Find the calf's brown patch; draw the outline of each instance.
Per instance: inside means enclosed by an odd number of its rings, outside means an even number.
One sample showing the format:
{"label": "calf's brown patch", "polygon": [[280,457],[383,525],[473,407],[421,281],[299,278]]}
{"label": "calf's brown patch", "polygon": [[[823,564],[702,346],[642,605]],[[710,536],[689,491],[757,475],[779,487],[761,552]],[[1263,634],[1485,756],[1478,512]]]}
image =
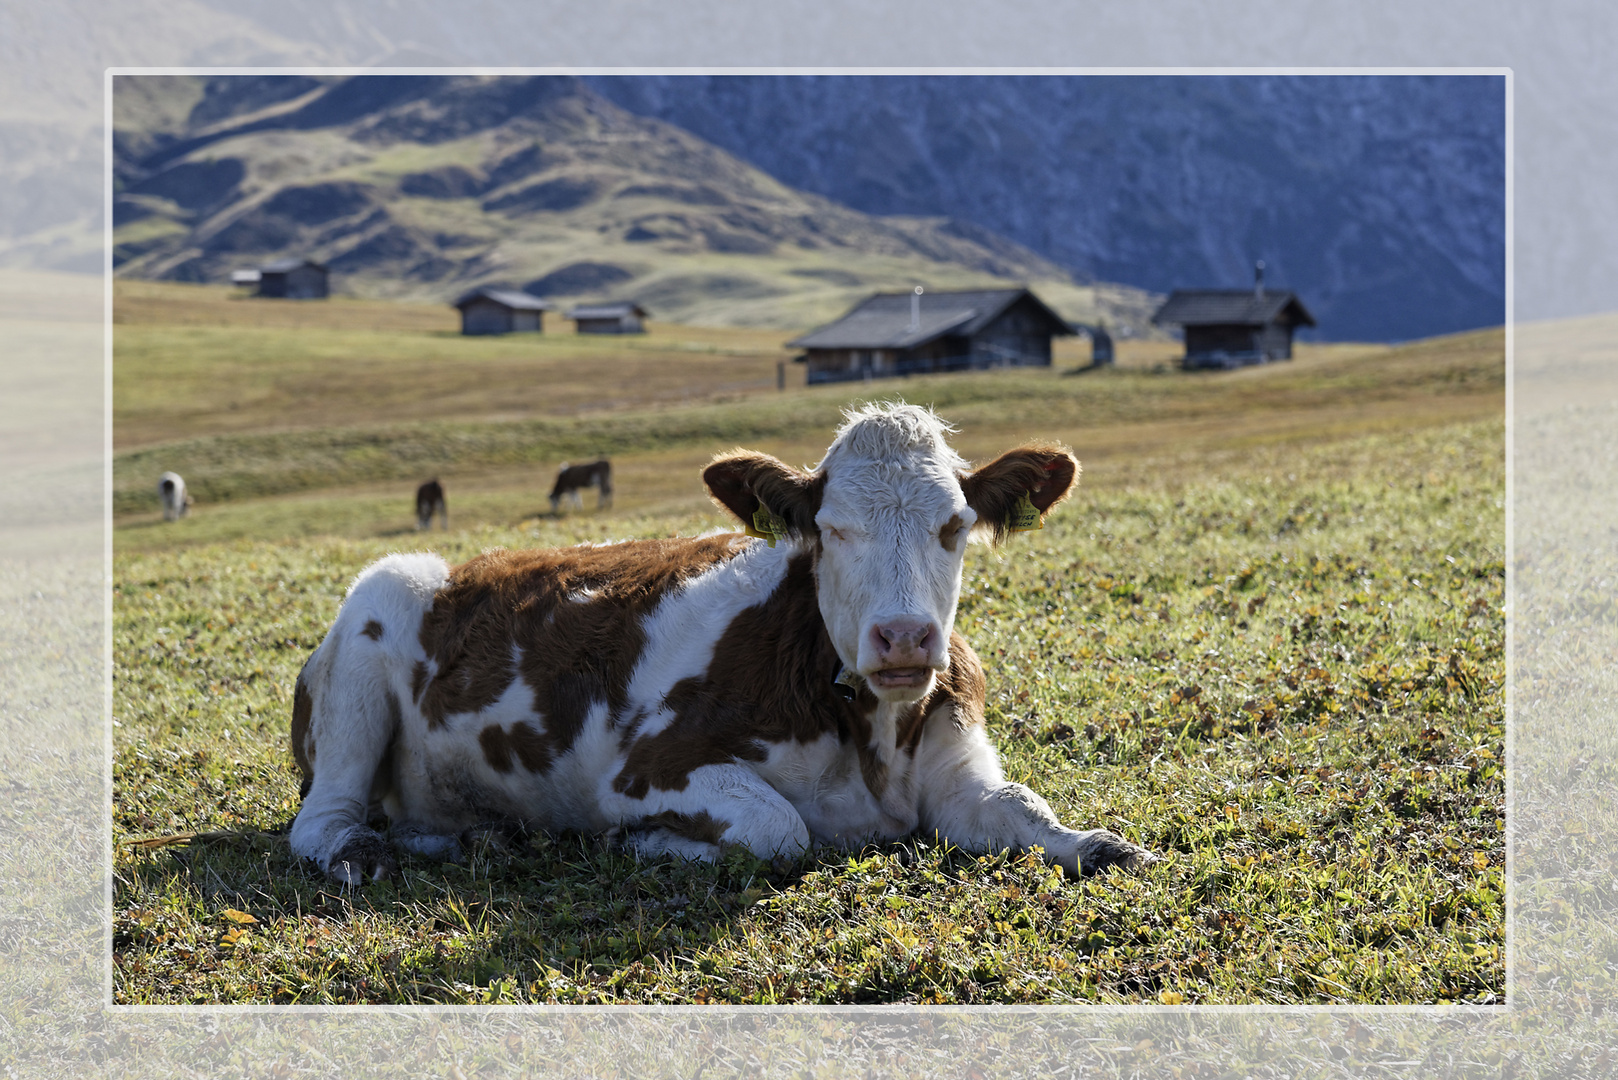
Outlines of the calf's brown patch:
{"label": "calf's brown patch", "polygon": [[650,828],[662,828],[687,839],[719,845],[724,834],[730,826],[730,822],[719,820],[704,810],[691,814],[666,811],[642,819],[639,825]]}
{"label": "calf's brown patch", "polygon": [[293,755],[301,774],[300,791],[300,800],[308,795],[313,779],[313,745],[307,745],[312,713],[312,696],[304,676],[304,672],[300,671],[295,683],[294,699],[290,731],[290,737]]}
{"label": "calf's brown patch", "polygon": [[479,732],[479,743],[488,764],[498,772],[509,773],[514,769],[514,757],[528,772],[539,773],[547,771],[552,761],[550,748],[540,732],[525,722],[513,723],[509,734],[500,724],[490,724]]}
{"label": "calf's brown patch", "polygon": [[[627,707],[627,684],[645,645],[643,621],[664,597],[692,578],[735,556],[741,549],[735,536],[634,541],[598,547],[489,552],[455,568],[422,623],[419,643],[438,668],[430,680],[421,666],[412,687],[429,728],[441,726],[449,714],[479,712],[496,702],[519,677],[531,693],[533,713],[543,718],[545,729],[479,734],[486,761],[511,763],[512,754],[533,772],[543,772],[572,747],[591,709],[601,704],[620,717]],[[514,663],[513,646],[521,652]]]}
{"label": "calf's brown patch", "polygon": [[794,555],[782,582],[766,600],[739,613],[716,640],[710,665],[704,675],[681,680],[665,695],[664,706],[676,715],[656,734],[640,737],[628,734],[625,763],[612,788],[632,798],[645,798],[650,790],[683,791],[692,771],[706,765],[765,760],[769,744],[790,741],[810,742],[831,731],[863,748],[870,742],[871,730],[867,715],[877,701],[864,687],[853,704],[842,700],[832,688],[839,661],[823,625],[816,597],[812,554]]}

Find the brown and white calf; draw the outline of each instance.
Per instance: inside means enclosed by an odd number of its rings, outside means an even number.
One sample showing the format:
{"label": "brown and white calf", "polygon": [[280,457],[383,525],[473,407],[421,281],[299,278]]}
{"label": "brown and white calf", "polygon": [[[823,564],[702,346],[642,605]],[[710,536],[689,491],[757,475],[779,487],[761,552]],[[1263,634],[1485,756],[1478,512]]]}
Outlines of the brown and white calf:
{"label": "brown and white calf", "polygon": [[393,845],[431,857],[456,858],[467,832],[502,824],[619,835],[638,853],[712,859],[733,843],[764,857],[796,855],[817,842],[850,848],[920,832],[975,852],[1037,847],[1071,873],[1154,861],[1147,851],[1108,831],[1067,829],[1038,794],[1004,778],[984,725],[985,681],[977,656],[953,628],[968,533],[1004,536],[1018,512],[1037,517],[1067,493],[1078,463],[1059,445],[1025,445],[974,471],[945,444],[946,426],[927,409],[870,405],[851,415],[814,471],[796,470],[767,455],[740,451],[718,457],[703,473],[708,488],[751,532],[521,552],[496,549],[453,569],[433,554],[388,555],[359,574],[331,629],[296,681],[292,747],[305,779],[304,799],[291,832],[292,849],[343,881],[386,875],[395,865],[388,841],[366,822],[385,812]]}
{"label": "brown and white calf", "polygon": [[603,458],[593,462],[575,465],[564,464],[560,467],[557,478],[549,497],[552,513],[558,512],[561,500],[569,496],[576,508],[583,508],[580,491],[593,486],[598,489],[598,508],[611,507],[613,493],[610,460]]}
{"label": "brown and white calf", "polygon": [[447,531],[447,504],[443,487],[436,477],[419,486],[415,497],[418,532],[428,529],[435,514],[440,515],[442,528]]}

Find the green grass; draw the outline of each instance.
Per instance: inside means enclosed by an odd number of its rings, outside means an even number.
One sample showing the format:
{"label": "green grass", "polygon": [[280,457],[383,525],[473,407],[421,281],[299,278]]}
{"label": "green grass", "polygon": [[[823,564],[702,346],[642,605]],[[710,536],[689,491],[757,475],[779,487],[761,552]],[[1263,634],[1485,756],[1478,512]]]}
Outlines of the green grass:
{"label": "green grass", "polygon": [[[114,1000],[121,1002],[1497,1002],[1503,998],[1503,339],[1497,330],[1400,347],[1306,347],[1293,363],[1206,377],[1172,370],[1172,343],[1125,343],[1118,369],[1072,377],[1078,347],[1062,344],[1055,369],[774,391],[781,332],[660,327],[643,339],[460,340],[435,307],[344,299],[324,305],[258,305],[215,290],[122,281],[117,291],[114,386]],[[1032,784],[1069,824],[1115,828],[1167,857],[1147,874],[1065,882],[1034,857],[984,858],[916,841],[769,865],[735,853],[719,866],[635,861],[593,837],[543,835],[451,865],[408,857],[397,881],[340,891],[288,854],[283,831],[297,809],[297,777],[286,742],[293,680],[359,569],[386,551],[429,546],[456,562],[494,546],[539,546],[699,531],[721,523],[695,478],[709,455],[739,442],[803,464],[819,457],[845,403],[870,395],[930,403],[960,427],[956,447],[978,461],[1030,436],[1068,441],[1086,464],[1079,490],[1042,532],[970,553],[959,623],[989,671],[989,728],[1011,777]],[[551,516],[543,500],[557,461],[605,451],[615,460],[616,509]],[[454,530],[420,535],[411,529],[410,490],[434,472],[446,480]],[[165,468],[182,471],[200,502],[181,523],[160,522],[151,488]]]}
{"label": "green grass", "polygon": [[[1036,398],[1014,379],[937,381],[937,400],[968,441],[1079,415],[1102,447],[1125,448],[1162,415],[1249,402],[1253,423],[1214,450],[1165,436],[1151,455],[1087,479],[1042,532],[970,553],[958,625],[985,661],[990,689],[988,724],[1010,777],[1032,784],[1069,824],[1113,827],[1167,857],[1148,873],[1066,882],[1034,857],[975,857],[925,840],[768,865],[736,853],[718,866],[636,861],[590,837],[538,835],[510,850],[479,850],[462,867],[407,857],[399,880],[342,892],[289,855],[281,832],[297,808],[297,776],[285,743],[293,679],[360,567],[401,543],[354,519],[353,534],[164,542],[164,531],[132,522],[118,532],[114,571],[114,1001],[121,1002],[1377,1002],[1501,1001],[1504,995],[1503,435],[1494,376],[1405,353],[1408,382],[1389,388],[1351,368],[1325,379],[1302,368],[1228,380],[1188,380],[1127,373],[1116,398],[1055,395],[1087,381],[1050,379]],[[712,512],[626,510],[610,515],[458,523],[457,531],[418,538],[456,561],[486,548],[687,532],[719,523]],[[836,411],[835,395],[772,406],[620,416],[615,435],[642,429],[649,449],[675,437],[710,451],[754,433],[797,445]],[[295,475],[293,444],[267,443],[265,475]],[[1439,406],[1446,400],[1494,402],[1494,418],[1457,417]],[[131,840],[210,831],[229,835],[152,848]],[[322,437],[299,452],[342,462],[341,441]],[[485,426],[489,460],[524,444]],[[1307,438],[1277,420],[1313,416]]]}
{"label": "green grass", "polygon": [[[1134,443],[1145,432],[1154,454],[1164,444],[1187,445],[1199,431],[1224,447],[1384,427],[1401,429],[1497,413],[1504,379],[1498,330],[1400,348],[1325,348],[1290,363],[1218,376],[1184,374],[1161,367],[1132,366],[1075,376],[1066,367],[963,374],[775,391],[777,353],[757,331],[675,332],[631,342],[545,338],[490,342],[424,333],[161,327],[120,350],[113,391],[118,452],[113,461],[113,512],[126,517],[156,510],[156,478],[169,468],[182,474],[199,503],[210,505],[358,485],[396,484],[404,499],[425,478],[528,470],[536,489],[561,461],[607,453],[615,458],[693,448],[711,453],[742,442],[800,461],[815,461],[846,404],[876,394],[932,404],[960,427],[966,453],[994,453],[1013,438],[1066,438],[1087,462],[1114,451],[1136,457]],[[174,436],[153,444],[157,430]]]}

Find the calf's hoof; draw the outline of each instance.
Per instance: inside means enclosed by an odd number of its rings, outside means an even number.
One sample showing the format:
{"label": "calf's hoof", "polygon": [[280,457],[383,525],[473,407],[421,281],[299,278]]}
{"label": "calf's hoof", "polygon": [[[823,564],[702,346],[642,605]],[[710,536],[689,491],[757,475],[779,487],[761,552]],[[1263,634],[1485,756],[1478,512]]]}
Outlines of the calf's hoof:
{"label": "calf's hoof", "polygon": [[1094,830],[1083,835],[1079,853],[1080,870],[1082,875],[1087,876],[1116,867],[1128,871],[1143,870],[1160,861],[1158,856],[1146,849],[1108,830]]}
{"label": "calf's hoof", "polygon": [[369,828],[355,827],[328,861],[326,872],[331,878],[345,885],[359,885],[368,880],[382,880],[397,874],[398,866],[388,842],[379,834]]}

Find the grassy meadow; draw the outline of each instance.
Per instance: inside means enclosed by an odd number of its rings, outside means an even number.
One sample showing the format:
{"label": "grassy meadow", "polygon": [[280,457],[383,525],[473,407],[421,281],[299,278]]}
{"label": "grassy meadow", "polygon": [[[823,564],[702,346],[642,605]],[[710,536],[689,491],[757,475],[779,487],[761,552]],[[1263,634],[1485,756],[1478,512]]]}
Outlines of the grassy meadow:
{"label": "grassy meadow", "polygon": [[[635,343],[548,339],[524,356],[445,357],[473,368],[484,403],[437,413],[433,396],[401,388],[372,412],[364,380],[385,381],[387,350],[458,345],[439,328],[399,326],[380,304],[340,393],[321,380],[330,328],[284,325],[286,368],[273,367],[222,296],[160,312],[121,291],[115,350],[113,994],[117,1003],[701,1003],[1498,1003],[1504,1000],[1504,362],[1498,331],[1396,347],[1320,346],[1291,363],[1216,376],[1174,372],[1167,343],[1133,343],[1116,369],[1072,376],[1077,349],[1046,372],[975,374],[842,387],[774,389],[781,334],[661,327]],[[455,865],[406,856],[399,879],[342,891],[290,856],[282,834],[297,808],[297,774],[286,743],[293,680],[361,567],[387,551],[431,547],[456,562],[488,548],[688,533],[722,524],[696,478],[710,454],[741,442],[802,464],[817,459],[844,404],[868,392],[932,404],[961,428],[957,448],[979,461],[1030,435],[1068,441],[1086,466],[1080,487],[1039,532],[970,551],[958,625],[983,658],[990,684],[988,723],[1009,775],[1043,793],[1066,824],[1111,827],[1166,857],[1148,872],[1066,881],[1033,856],[976,857],[923,839],[772,864],[734,853],[718,866],[641,862],[587,836],[542,834]],[[612,452],[620,487],[614,509],[550,515],[543,499],[556,463],[595,447]],[[206,394],[256,382],[322,405],[302,413],[240,401],[252,419],[213,426]],[[617,365],[680,368],[690,399],[618,398]],[[570,376],[574,404],[555,408],[493,383],[502,365]],[[452,530],[416,535],[408,506],[414,483],[436,471],[447,484]],[[182,471],[200,499],[191,518],[163,525],[147,490],[164,467]],[[220,333],[213,361],[153,346],[190,317]],[[142,397],[136,388],[156,364],[194,371],[193,392]],[[730,361],[763,374],[760,386],[729,389]]]}

